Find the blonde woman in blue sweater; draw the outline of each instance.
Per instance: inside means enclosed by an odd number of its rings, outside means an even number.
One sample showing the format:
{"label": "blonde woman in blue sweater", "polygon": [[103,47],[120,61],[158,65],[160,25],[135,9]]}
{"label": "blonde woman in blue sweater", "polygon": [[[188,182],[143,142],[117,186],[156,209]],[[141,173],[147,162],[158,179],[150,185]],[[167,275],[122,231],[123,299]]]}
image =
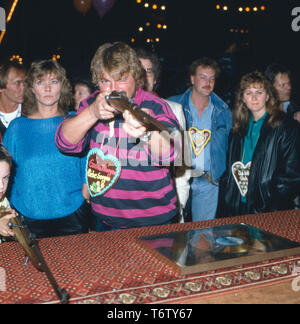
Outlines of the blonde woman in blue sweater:
{"label": "blonde woman in blue sweater", "polygon": [[64,69],[57,63],[51,60],[46,60],[33,63],[28,73],[25,85],[25,98],[22,117],[18,118],[11,123],[5,135],[4,144],[13,157],[15,168],[14,180],[12,185],[10,201],[13,206],[24,218],[31,231],[39,238],[84,233],[88,231],[88,207],[81,192],[83,183],[84,158],[77,156],[67,156],[60,153],[55,144],[54,138],[58,126],[64,119],[72,98],[71,88]]}

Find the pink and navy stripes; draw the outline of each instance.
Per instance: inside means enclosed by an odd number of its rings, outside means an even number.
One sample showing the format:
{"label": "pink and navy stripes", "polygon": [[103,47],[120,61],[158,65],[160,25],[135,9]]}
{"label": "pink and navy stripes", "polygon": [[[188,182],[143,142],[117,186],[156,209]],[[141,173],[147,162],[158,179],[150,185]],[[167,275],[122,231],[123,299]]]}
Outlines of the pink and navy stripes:
{"label": "pink and navy stripes", "polygon": [[[138,140],[129,138],[127,133],[122,129],[122,123],[125,122],[121,118],[114,121],[114,137],[109,138],[109,129],[106,122],[99,121],[89,132],[83,140],[76,145],[71,145],[64,137],[62,133],[62,123],[58,128],[56,136],[56,143],[58,147],[62,152],[71,154],[83,152],[87,149],[100,148],[103,142],[102,150],[106,154],[116,154],[120,160],[122,165],[122,170],[120,178],[116,184],[107,192],[103,196],[92,198],[92,204],[93,210],[97,216],[108,225],[120,228],[128,228],[133,227],[164,224],[169,222],[177,213],[177,197],[170,171],[168,166],[164,167],[158,165],[167,165],[173,162],[178,153],[173,146],[169,153],[164,156],[152,156],[146,145]],[[172,111],[168,105],[158,97],[152,94],[139,89],[134,100],[140,107],[149,109],[152,116],[166,125],[171,128],[179,129],[178,123]],[[94,101],[96,93],[82,102],[82,107],[79,113]]]}

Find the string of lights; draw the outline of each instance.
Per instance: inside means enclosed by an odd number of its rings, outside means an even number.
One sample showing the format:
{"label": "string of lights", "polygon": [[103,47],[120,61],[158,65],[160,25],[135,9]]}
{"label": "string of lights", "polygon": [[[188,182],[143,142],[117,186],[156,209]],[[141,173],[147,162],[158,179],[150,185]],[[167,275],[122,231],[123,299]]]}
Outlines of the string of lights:
{"label": "string of lights", "polygon": [[19,55],[13,55],[10,57],[10,61],[14,61],[22,65],[23,63],[23,58]]}
{"label": "string of lights", "polygon": [[246,13],[263,13],[267,11],[268,7],[266,4],[242,4],[241,6],[241,2],[237,3],[228,3],[228,0],[227,3],[217,3],[216,6],[216,10],[222,12],[227,12]]}
{"label": "string of lights", "polygon": [[[160,10],[165,11],[167,7],[164,1],[158,0],[154,1],[148,0],[136,0],[136,3],[144,7],[144,8],[148,8],[154,10]],[[154,3],[151,3],[152,2]]]}
{"label": "string of lights", "polygon": [[[228,26],[228,31],[232,34],[239,34],[242,38],[242,36],[247,39],[247,35],[251,33],[256,20],[260,17],[263,17],[270,12],[271,8],[271,2],[268,0],[218,0],[214,3],[215,7],[216,13],[220,15],[223,19],[227,19],[227,23],[224,24]],[[232,21],[235,21],[235,26],[233,26]]]}
{"label": "string of lights", "polygon": [[[15,62],[21,65],[23,64],[23,59],[20,55],[16,54],[15,54],[11,56],[9,60],[13,62]],[[51,58],[54,61],[59,61],[61,59],[61,55],[59,54],[53,54]]]}
{"label": "string of lights", "polygon": [[168,28],[166,16],[167,8],[166,1],[162,0],[132,0],[135,1],[141,12],[141,17],[143,17],[143,20],[139,22],[134,33],[130,39],[131,43],[148,44],[154,46],[154,44],[158,44],[161,42],[165,32]]}

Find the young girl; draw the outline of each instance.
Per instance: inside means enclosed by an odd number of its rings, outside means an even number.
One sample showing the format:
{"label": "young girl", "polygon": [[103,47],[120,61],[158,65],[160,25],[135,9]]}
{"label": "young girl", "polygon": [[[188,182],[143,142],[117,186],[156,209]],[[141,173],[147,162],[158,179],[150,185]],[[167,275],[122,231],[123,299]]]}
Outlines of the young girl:
{"label": "young girl", "polygon": [[236,106],[233,112],[233,127],[230,133],[227,160],[227,170],[221,179],[219,200],[218,217],[225,217],[292,209],[294,208],[294,200],[300,191],[300,129],[296,122],[287,118],[280,110],[276,95],[272,86],[262,73],[256,71],[245,75],[242,79],[237,93]]}
{"label": "young girl", "polygon": [[[5,148],[4,146],[0,145],[0,235],[4,237],[10,236],[14,235],[13,230],[8,227],[8,223],[15,215],[15,211],[10,208],[9,202],[5,195],[8,186],[10,174],[10,171],[12,163],[12,158],[9,152]],[[0,244],[2,240],[0,236]],[[3,213],[5,216],[1,217]]]}

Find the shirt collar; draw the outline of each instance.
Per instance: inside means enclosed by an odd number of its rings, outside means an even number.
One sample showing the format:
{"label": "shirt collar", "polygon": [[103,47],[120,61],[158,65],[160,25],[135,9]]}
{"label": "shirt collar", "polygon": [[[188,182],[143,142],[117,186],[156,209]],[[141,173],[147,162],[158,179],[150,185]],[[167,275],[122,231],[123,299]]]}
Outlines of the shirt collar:
{"label": "shirt collar", "polygon": [[259,124],[263,124],[263,123],[266,118],[268,113],[266,112],[260,119],[255,122],[252,114],[251,113],[250,122],[251,124],[254,123],[257,125]]}

